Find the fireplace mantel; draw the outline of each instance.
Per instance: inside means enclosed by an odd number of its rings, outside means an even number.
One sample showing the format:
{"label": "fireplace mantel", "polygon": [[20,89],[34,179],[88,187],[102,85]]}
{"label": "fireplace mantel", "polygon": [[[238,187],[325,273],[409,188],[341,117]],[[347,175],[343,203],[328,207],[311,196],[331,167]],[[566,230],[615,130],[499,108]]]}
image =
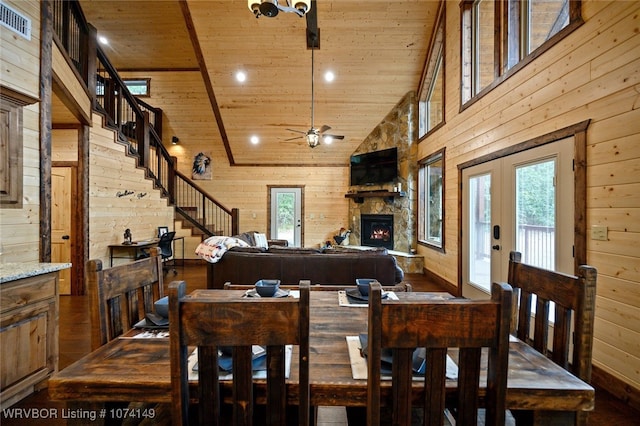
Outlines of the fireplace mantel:
{"label": "fireplace mantel", "polygon": [[390,191],[357,191],[359,192],[349,193],[345,194],[345,198],[349,198],[353,199],[357,203],[364,203],[364,198],[377,197],[384,198],[389,201],[393,201],[394,198],[399,197],[405,197],[407,194],[403,191],[396,192]]}

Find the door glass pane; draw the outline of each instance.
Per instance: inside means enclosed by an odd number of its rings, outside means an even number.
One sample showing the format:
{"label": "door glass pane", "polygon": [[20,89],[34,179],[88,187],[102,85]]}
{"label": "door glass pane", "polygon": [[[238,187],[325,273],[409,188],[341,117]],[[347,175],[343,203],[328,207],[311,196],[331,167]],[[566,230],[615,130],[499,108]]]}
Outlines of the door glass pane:
{"label": "door glass pane", "polygon": [[555,206],[556,202],[555,181],[555,159],[516,167],[516,250],[521,253],[523,263],[555,271],[555,239],[556,223]]}
{"label": "door glass pane", "polygon": [[491,174],[486,174],[471,178],[469,181],[469,235],[469,282],[490,292],[491,270],[491,235],[490,231],[491,225]]}
{"label": "door glass pane", "polygon": [[280,191],[276,196],[276,209],[277,213],[276,220],[276,226],[275,239],[283,239],[288,241],[290,246],[294,246],[294,233],[295,211],[295,194],[291,192],[285,193]]}

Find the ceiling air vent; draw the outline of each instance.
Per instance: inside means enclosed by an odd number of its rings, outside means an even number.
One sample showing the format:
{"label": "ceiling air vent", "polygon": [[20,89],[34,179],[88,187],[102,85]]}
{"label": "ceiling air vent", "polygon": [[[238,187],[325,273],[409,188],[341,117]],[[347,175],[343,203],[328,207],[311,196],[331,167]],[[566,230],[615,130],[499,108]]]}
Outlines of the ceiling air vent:
{"label": "ceiling air vent", "polygon": [[31,40],[31,20],[14,9],[1,2],[0,3],[0,24],[5,27],[10,29],[19,34],[27,40]]}

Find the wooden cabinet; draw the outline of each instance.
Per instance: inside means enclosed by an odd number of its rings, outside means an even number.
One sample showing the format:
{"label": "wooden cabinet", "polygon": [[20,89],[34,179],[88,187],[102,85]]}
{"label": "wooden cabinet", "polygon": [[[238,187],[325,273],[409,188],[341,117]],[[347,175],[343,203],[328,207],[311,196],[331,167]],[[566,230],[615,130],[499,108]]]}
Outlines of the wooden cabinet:
{"label": "wooden cabinet", "polygon": [[58,271],[14,280],[0,284],[0,346],[2,353],[0,359],[0,400],[3,407],[8,407],[44,385],[51,374],[57,370],[58,362]]}

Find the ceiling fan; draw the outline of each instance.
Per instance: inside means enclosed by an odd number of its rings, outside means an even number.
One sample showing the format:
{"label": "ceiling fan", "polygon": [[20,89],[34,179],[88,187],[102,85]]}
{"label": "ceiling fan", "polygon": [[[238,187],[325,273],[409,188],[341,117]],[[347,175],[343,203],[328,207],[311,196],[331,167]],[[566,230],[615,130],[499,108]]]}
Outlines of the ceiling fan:
{"label": "ceiling fan", "polygon": [[[311,148],[317,147],[320,143],[321,138],[324,143],[330,144],[334,140],[340,140],[344,139],[344,135],[327,134],[325,132],[332,128],[328,125],[324,125],[319,128],[314,128],[314,52],[315,48],[313,45],[311,48],[312,59],[311,80],[311,126],[309,130],[303,131],[292,129],[286,129],[290,131],[302,134],[304,139]],[[285,140],[288,141],[294,140],[300,138],[300,136],[299,136]]]}

